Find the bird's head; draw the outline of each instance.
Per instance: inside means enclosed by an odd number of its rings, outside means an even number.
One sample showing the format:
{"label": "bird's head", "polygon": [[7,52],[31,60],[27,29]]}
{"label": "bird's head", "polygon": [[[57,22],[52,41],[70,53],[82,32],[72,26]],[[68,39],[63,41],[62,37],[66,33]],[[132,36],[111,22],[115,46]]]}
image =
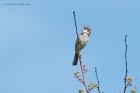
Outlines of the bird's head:
{"label": "bird's head", "polygon": [[89,34],[88,35],[88,37],[91,33],[91,28],[88,26],[84,26],[83,33]]}

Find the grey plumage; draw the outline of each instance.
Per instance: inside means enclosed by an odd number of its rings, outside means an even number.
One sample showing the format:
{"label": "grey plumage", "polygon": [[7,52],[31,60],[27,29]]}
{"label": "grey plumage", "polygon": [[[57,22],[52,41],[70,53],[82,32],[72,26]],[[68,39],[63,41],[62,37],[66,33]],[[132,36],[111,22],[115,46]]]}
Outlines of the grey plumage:
{"label": "grey plumage", "polygon": [[[84,27],[84,29],[83,30],[79,36],[80,37],[76,40],[75,47],[75,54],[74,59],[72,64],[75,65],[77,65],[78,61],[78,59],[80,52],[86,45],[89,39],[90,33],[91,33],[91,29],[88,27]],[[79,48],[79,49],[78,50],[78,48]]]}

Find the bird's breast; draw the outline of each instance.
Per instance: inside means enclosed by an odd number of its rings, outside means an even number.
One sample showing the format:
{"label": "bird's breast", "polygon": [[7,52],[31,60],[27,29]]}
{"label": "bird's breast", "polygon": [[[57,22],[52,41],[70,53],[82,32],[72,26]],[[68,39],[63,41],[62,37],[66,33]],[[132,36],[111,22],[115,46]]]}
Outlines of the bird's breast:
{"label": "bird's breast", "polygon": [[80,43],[81,46],[80,47],[82,50],[86,45],[88,41],[89,40],[88,35],[82,35],[79,37],[81,45]]}

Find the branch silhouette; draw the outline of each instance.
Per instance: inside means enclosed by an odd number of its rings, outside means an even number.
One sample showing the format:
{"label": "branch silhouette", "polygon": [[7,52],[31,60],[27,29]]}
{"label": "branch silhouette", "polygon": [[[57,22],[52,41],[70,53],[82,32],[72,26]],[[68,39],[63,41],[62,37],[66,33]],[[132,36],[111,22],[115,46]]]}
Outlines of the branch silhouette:
{"label": "branch silhouette", "polygon": [[98,78],[97,69],[95,66],[95,72],[98,85],[97,84],[98,93],[102,93],[100,91],[100,82]]}
{"label": "branch silhouette", "polygon": [[[87,93],[89,93],[89,92],[86,82],[85,75],[85,71],[83,63],[82,65],[82,60],[81,59],[82,55],[80,53],[80,46],[78,44],[77,48],[78,46],[78,57],[80,62],[80,66],[82,75],[82,79],[78,78],[80,77],[75,77],[79,80],[78,81],[82,82],[82,83],[84,86]],[[76,20],[75,11],[73,11],[74,19],[76,31],[77,39],[79,43],[79,37],[77,29],[77,24]],[[83,91],[82,90],[82,92],[83,92]]]}
{"label": "branch silhouette", "polygon": [[125,41],[124,39],[125,45],[125,71],[124,84],[124,93],[126,93],[127,85],[127,78],[128,72],[127,59],[127,46],[128,48],[127,43],[127,35],[125,35]]}
{"label": "branch silhouette", "polygon": [[79,41],[79,38],[77,28],[77,24],[76,20],[75,11],[73,11],[74,19],[76,31],[77,38]]}

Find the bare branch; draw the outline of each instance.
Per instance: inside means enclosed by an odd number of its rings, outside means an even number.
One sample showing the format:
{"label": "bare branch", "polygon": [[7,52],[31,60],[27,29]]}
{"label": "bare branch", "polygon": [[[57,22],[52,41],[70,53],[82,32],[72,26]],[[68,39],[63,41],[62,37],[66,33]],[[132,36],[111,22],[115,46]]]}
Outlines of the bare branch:
{"label": "bare branch", "polygon": [[77,25],[76,20],[75,11],[73,11],[74,18],[76,31],[77,38],[79,41],[79,37],[77,29]]}
{"label": "bare branch", "polygon": [[89,93],[89,91],[86,84],[85,73],[84,75],[83,65],[81,60],[81,56],[80,54],[79,58],[81,70],[83,79],[82,78],[83,82],[82,82],[85,88],[87,93]]}
{"label": "bare branch", "polygon": [[[78,59],[79,57],[80,64],[82,75],[82,79],[77,78],[81,83],[82,81],[82,83],[84,86],[87,93],[89,93],[89,91],[87,87],[84,73],[83,64],[82,64],[80,52],[78,54]],[[75,11],[73,11],[74,18],[76,31],[77,39],[79,43],[79,37],[77,29],[77,25],[76,20]],[[80,49],[80,46],[78,46],[78,49]]]}
{"label": "bare branch", "polygon": [[124,84],[124,93],[126,93],[127,85],[127,76],[128,72],[127,61],[127,35],[125,35],[125,41],[124,39],[125,45],[125,66],[126,70],[125,71]]}
{"label": "bare branch", "polygon": [[96,66],[95,69],[96,77],[98,85],[97,90],[98,88],[98,93],[102,93],[100,91],[100,83],[98,77],[97,70]]}

